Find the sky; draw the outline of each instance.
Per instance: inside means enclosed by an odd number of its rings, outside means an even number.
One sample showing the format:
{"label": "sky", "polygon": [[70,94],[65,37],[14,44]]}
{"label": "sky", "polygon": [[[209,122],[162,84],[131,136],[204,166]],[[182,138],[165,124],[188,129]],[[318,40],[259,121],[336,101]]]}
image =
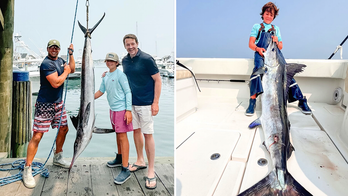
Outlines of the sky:
{"label": "sky", "polygon": [[[174,56],[175,47],[175,23],[174,13],[175,5],[175,0],[153,0],[149,1],[137,0],[89,0],[89,28],[93,27],[99,20],[105,11],[106,15],[104,19],[92,34],[92,55],[93,59],[104,59],[107,52],[114,52],[121,56],[127,54],[122,42],[123,36],[129,33],[137,34],[140,49],[153,56],[162,57],[168,55]],[[14,21],[14,34],[19,33],[27,46],[38,54],[40,49],[47,55],[46,45],[50,39],[57,39],[61,44],[61,48],[60,55],[67,54],[67,49],[70,43],[76,6],[76,0],[15,0]],[[75,58],[82,54],[84,42],[84,35],[78,26],[77,19],[84,26],[86,26],[86,0],[79,0],[78,5],[75,28],[73,36],[73,42],[75,50]]]}
{"label": "sky", "polygon": [[[253,58],[254,53],[248,46],[249,38],[251,30],[254,24],[263,22],[260,15],[262,6],[270,1],[254,0],[233,1],[225,0],[207,1],[195,0],[176,0],[176,45],[177,57],[194,58]],[[285,58],[298,59],[327,59],[335,50],[348,34],[348,1],[344,0],[301,0],[281,1],[272,1],[279,9],[279,14],[272,23],[280,28],[283,44],[282,52]],[[343,49],[343,59],[348,59],[347,49]],[[340,59],[340,55],[338,51],[332,59]],[[342,48],[348,48],[348,39]]]}

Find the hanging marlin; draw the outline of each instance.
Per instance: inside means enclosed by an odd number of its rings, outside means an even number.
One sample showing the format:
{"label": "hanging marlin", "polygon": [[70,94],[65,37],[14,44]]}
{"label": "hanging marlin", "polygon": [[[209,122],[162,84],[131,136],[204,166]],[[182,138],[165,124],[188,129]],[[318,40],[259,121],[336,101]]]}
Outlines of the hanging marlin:
{"label": "hanging marlin", "polygon": [[72,116],[71,119],[73,124],[77,131],[76,138],[74,144],[74,153],[70,168],[73,166],[74,162],[87,146],[91,140],[93,132],[97,133],[102,132],[102,133],[109,132],[115,132],[112,130],[107,130],[99,129],[95,128],[95,109],[94,98],[95,86],[94,71],[92,55],[91,42],[91,34],[105,17],[105,12],[103,16],[93,28],[87,29],[78,22],[80,28],[83,32],[85,36],[85,40],[82,59],[81,84],[81,88],[80,105],[79,112],[77,117]]}
{"label": "hanging marlin", "polygon": [[306,66],[302,64],[286,64],[285,60],[275,43],[270,40],[270,42],[264,55],[264,67],[261,68],[253,73],[253,75],[263,74],[262,84],[264,91],[261,98],[262,106],[262,115],[248,126],[251,128],[261,125],[264,133],[265,140],[263,144],[270,154],[274,168],[266,177],[245,191],[239,194],[239,196],[274,196],[307,196],[311,195],[308,191],[297,182],[287,170],[287,161],[294,149],[290,142],[289,136],[290,124],[287,113],[287,94],[290,82],[294,75],[302,71]]}

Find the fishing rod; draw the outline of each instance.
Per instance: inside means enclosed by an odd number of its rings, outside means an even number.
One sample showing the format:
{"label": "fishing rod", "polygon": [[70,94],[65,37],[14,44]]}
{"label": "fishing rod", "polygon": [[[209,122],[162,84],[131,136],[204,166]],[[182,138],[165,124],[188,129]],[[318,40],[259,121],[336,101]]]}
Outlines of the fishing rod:
{"label": "fishing rod", "polygon": [[189,70],[192,75],[195,81],[197,87],[199,91],[200,93],[201,91],[197,82],[197,80],[194,73],[188,68],[184,65],[182,64],[177,60],[176,59],[176,64],[188,70],[188,72]]}
{"label": "fishing rod", "polygon": [[348,34],[344,40],[343,40],[339,46],[338,45],[335,51],[334,51],[328,59],[331,59],[340,48],[341,50],[342,51],[341,47],[342,49],[342,46],[348,38]]}

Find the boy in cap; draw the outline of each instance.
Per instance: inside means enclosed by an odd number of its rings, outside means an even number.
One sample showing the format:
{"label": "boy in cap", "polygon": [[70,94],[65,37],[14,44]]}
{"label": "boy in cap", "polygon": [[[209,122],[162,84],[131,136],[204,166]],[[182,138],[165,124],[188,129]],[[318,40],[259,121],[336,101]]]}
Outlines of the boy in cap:
{"label": "boy in cap", "polygon": [[[63,106],[62,96],[63,92],[63,84],[69,73],[74,73],[75,69],[75,62],[73,56],[73,44],[70,44],[69,49],[69,65],[62,58],[58,57],[60,50],[60,43],[56,40],[49,40],[47,47],[48,54],[40,66],[40,88],[35,106],[35,114],[33,128],[33,135],[28,145],[26,162],[23,173],[23,181],[25,186],[29,188],[34,188],[36,185],[35,180],[32,175],[32,169],[31,165],[37,151],[39,143],[44,133],[48,132],[50,124],[54,128],[58,128],[59,122],[61,116],[61,124],[56,141],[56,148],[53,159],[53,164],[65,168],[69,168],[70,164],[63,159],[62,149],[68,129],[67,120],[67,115],[64,107]],[[63,115],[61,115],[63,109]]]}
{"label": "boy in cap", "polygon": [[99,90],[95,94],[95,100],[101,96],[107,91],[107,98],[110,108],[110,118],[112,126],[116,133],[116,137],[117,143],[118,153],[115,159],[106,163],[108,167],[115,167],[122,166],[122,169],[120,173],[113,181],[117,184],[122,184],[130,178],[130,172],[128,168],[129,152],[129,142],[127,136],[127,132],[133,131],[132,120],[132,96],[131,92],[126,75],[122,71],[116,68],[120,65],[118,55],[111,52],[106,55],[105,61],[107,66],[109,70],[103,78]]}

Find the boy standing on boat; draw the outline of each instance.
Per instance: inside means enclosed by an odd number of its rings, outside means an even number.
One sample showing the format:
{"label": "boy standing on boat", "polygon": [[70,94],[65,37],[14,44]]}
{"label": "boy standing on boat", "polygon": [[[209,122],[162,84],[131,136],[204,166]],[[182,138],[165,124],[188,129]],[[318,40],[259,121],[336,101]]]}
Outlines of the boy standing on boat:
{"label": "boy standing on boat", "polygon": [[131,177],[130,172],[128,168],[129,152],[129,142],[127,136],[127,132],[133,131],[132,120],[132,95],[126,75],[122,71],[116,68],[120,65],[119,63],[119,58],[116,54],[111,52],[106,55],[105,61],[107,66],[109,70],[103,78],[99,90],[95,94],[95,100],[101,96],[107,91],[107,98],[110,108],[110,118],[112,126],[116,133],[116,137],[117,143],[118,153],[113,161],[109,161],[107,164],[108,167],[113,167],[122,166],[122,169],[120,173],[113,181],[117,184],[122,184]]}
{"label": "boy standing on boat", "polygon": [[[69,47],[69,65],[62,58],[58,57],[60,50],[60,43],[56,40],[49,40],[47,47],[48,55],[43,61],[40,67],[40,87],[35,107],[35,113],[33,129],[33,135],[28,145],[26,162],[23,173],[23,179],[24,185],[28,188],[34,188],[36,185],[35,180],[32,175],[32,169],[31,165],[37,151],[39,143],[44,133],[48,132],[50,124],[54,128],[58,128],[60,119],[61,116],[61,125],[56,140],[56,148],[53,159],[53,164],[65,168],[69,168],[70,164],[63,159],[62,149],[68,129],[67,120],[67,115],[64,107],[62,98],[63,90],[63,84],[69,73],[74,73],[75,69],[75,62],[73,56],[73,43]],[[63,114],[61,114],[63,109]]]}
{"label": "boy standing on boat", "polygon": [[123,39],[124,46],[128,53],[123,59],[122,62],[124,72],[127,76],[132,92],[132,110],[133,116],[134,138],[137,154],[137,161],[129,167],[130,171],[134,172],[138,170],[147,168],[144,160],[143,151],[144,142],[143,137],[145,138],[145,149],[148,161],[148,173],[146,179],[145,187],[149,189],[153,189],[157,186],[154,168],[155,150],[155,144],[153,136],[154,131],[153,124],[153,116],[157,116],[159,109],[159,101],[161,90],[161,78],[156,64],[153,58],[148,54],[138,49],[138,38],[133,34],[126,34]]}
{"label": "boy standing on boat", "polygon": [[[269,2],[264,5],[260,14],[263,21],[263,23],[254,25],[251,32],[249,42],[249,48],[255,52],[254,61],[254,66],[253,72],[264,66],[263,52],[265,52],[267,47],[271,40],[276,43],[280,51],[283,47],[283,44],[280,32],[279,27],[271,24],[272,22],[278,14],[279,9],[271,2]],[[249,106],[246,111],[246,116],[251,116],[254,114],[256,103],[256,98],[258,95],[263,93],[261,78],[263,76],[257,75],[251,75],[250,80],[250,95]],[[298,100],[298,106],[302,113],[309,115],[311,114],[311,111],[307,104],[307,99],[302,93],[294,78],[292,80],[289,87],[289,92],[288,101],[293,102]]]}

